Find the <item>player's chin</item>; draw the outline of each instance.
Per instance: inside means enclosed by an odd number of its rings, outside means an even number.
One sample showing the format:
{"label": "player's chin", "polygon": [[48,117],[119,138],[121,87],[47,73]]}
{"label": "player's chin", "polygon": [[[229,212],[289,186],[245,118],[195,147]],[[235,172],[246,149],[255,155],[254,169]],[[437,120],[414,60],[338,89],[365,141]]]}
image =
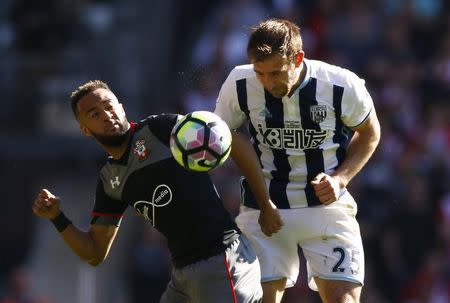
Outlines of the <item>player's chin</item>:
{"label": "player's chin", "polygon": [[285,96],[286,95],[286,91],[281,91],[277,90],[279,91],[271,91],[272,96],[276,98],[281,98]]}
{"label": "player's chin", "polygon": [[121,127],[111,127],[105,131],[106,135],[106,136],[115,137],[121,136],[125,134],[127,132]]}

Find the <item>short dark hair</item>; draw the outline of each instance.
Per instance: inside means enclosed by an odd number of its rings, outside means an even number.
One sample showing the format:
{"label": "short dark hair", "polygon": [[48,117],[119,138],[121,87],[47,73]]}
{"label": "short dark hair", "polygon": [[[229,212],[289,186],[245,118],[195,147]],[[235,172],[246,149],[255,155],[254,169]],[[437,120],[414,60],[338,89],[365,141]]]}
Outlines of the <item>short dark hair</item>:
{"label": "short dark hair", "polygon": [[70,94],[71,107],[75,117],[79,118],[78,117],[77,105],[80,99],[97,89],[102,88],[111,91],[111,90],[108,85],[108,84],[100,80],[91,80],[81,85]]}
{"label": "short dark hair", "polygon": [[253,28],[247,46],[247,54],[250,61],[255,62],[262,61],[275,54],[285,56],[289,59],[293,59],[296,54],[300,51],[302,51],[302,41],[300,33],[300,28],[295,24],[285,19],[271,18],[260,23],[257,27]]}

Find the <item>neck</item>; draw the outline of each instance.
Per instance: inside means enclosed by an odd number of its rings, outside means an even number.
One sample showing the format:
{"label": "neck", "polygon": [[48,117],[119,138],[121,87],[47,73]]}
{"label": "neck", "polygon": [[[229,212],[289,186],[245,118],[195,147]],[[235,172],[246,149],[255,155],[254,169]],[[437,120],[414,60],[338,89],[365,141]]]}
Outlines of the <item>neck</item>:
{"label": "neck", "polygon": [[121,159],[127,150],[130,139],[130,136],[129,133],[127,137],[121,145],[117,146],[110,146],[102,145],[103,149],[112,157],[116,160],[117,160]]}

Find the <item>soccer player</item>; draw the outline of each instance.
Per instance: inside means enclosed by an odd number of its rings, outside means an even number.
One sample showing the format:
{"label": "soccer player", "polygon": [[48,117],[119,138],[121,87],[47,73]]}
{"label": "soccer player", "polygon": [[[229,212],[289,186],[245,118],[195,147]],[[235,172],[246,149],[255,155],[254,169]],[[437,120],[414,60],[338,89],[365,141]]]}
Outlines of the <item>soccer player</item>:
{"label": "soccer player", "polygon": [[[242,206],[236,221],[255,249],[260,261],[263,289],[263,302],[280,302],[285,289],[295,284],[299,271],[298,245],[302,248],[307,261],[308,283],[311,289],[318,291],[323,301],[328,303],[359,302],[364,276],[364,253],[358,223],[356,219],[357,205],[346,188],[351,179],[360,171],[376,149],[380,138],[380,127],[372,100],[365,86],[365,82],[351,71],[319,61],[305,59],[299,27],[289,21],[280,19],[269,19],[260,23],[252,32],[248,40],[247,54],[251,64],[235,67],[224,82],[218,97],[215,112],[233,129],[237,129],[247,121],[254,149],[253,154],[246,151],[252,145],[233,144],[232,149],[236,155],[243,149],[242,156],[234,159],[244,176],[241,185]],[[254,199],[254,181],[247,178],[256,170],[262,170],[271,200],[275,203],[284,225],[282,229],[272,234],[263,232],[266,228],[261,220],[261,228],[257,221],[260,213]]]}
{"label": "soccer player", "polygon": [[74,226],[61,210],[59,198],[46,189],[42,189],[35,200],[32,209],[37,216],[51,220],[70,249],[83,260],[94,266],[105,260],[118,231],[124,211],[131,206],[167,238],[174,266],[169,284],[160,302],[200,302],[204,303],[219,302],[260,302],[262,297],[259,262],[247,239],[242,234],[223,205],[208,174],[191,172],[181,167],[172,157],[169,146],[169,139],[172,128],[180,116],[173,114],[166,114],[151,116],[137,123],[128,121],[123,107],[106,83],[96,80],[84,84],[71,93],[71,105],[82,132],[96,140],[110,156],[100,171],[89,230],[85,232]]}

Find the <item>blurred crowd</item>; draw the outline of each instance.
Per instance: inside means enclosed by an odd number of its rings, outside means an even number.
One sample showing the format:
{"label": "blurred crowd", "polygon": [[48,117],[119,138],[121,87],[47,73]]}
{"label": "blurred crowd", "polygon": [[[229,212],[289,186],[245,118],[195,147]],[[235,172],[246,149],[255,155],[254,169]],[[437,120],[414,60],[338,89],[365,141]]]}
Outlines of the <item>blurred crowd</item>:
{"label": "blurred crowd", "polygon": [[[2,92],[0,116],[0,136],[3,143],[0,152],[0,181],[5,190],[4,212],[0,214],[0,232],[5,244],[0,251],[0,303],[53,303],[51,294],[34,290],[27,274],[37,235],[33,228],[38,221],[31,214],[30,205],[42,177],[54,173],[70,178],[70,174],[103,157],[98,150],[77,148],[79,134],[66,101],[69,92],[82,81],[97,77],[107,81],[123,100],[132,119],[156,112],[187,112],[201,109],[213,111],[216,97],[224,78],[235,65],[247,63],[246,44],[250,27],[266,17],[286,17],[300,25],[307,58],[321,60],[351,69],[364,79],[375,103],[382,127],[382,139],[377,152],[361,173],[351,182],[350,189],[359,204],[358,216],[365,246],[366,266],[366,284],[363,290],[363,303],[447,303],[450,299],[450,2],[443,0],[331,0],[309,1],[281,0],[230,0],[224,1],[156,1],[151,6],[147,1],[67,0],[1,0],[0,8],[0,88]],[[149,227],[139,225],[141,230],[130,245],[127,260],[128,302],[156,302],[168,278],[170,258],[160,235]],[[225,165],[212,173],[225,204],[235,216],[239,209],[238,172],[230,160]],[[303,263],[298,283],[286,292],[284,303],[319,303],[318,296],[307,288]],[[56,233],[49,235],[56,241]]]}

